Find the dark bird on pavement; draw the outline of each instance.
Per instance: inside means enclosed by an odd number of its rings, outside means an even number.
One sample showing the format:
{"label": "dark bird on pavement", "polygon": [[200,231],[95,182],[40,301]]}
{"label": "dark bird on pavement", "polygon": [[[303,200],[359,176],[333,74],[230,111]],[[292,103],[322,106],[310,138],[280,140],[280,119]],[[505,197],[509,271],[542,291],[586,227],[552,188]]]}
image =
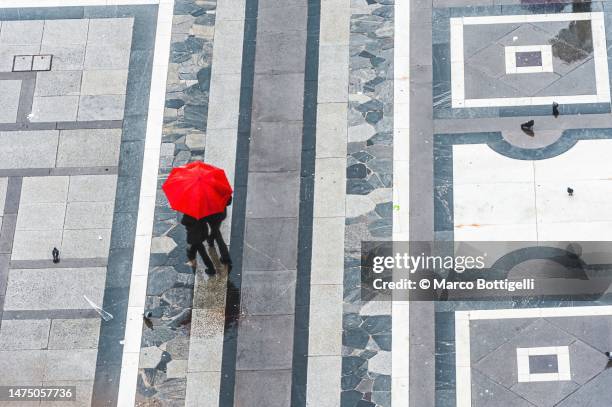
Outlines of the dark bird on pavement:
{"label": "dark bird on pavement", "polygon": [[152,316],[152,312],[149,311],[143,315],[143,319],[145,324],[149,329],[153,330],[153,324],[150,318]]}
{"label": "dark bird on pavement", "polygon": [[568,187],[567,190],[567,192],[569,196],[573,196],[574,190],[570,187]]}
{"label": "dark bird on pavement", "polygon": [[558,108],[559,106],[560,105],[556,102],[553,102],[552,107],[552,112],[554,117],[556,118],[558,117],[560,113]]}
{"label": "dark bird on pavement", "polygon": [[608,362],[605,368],[607,369],[612,367],[612,352],[610,352],[608,351],[604,353],[608,359]]}
{"label": "dark bird on pavement", "polygon": [[53,263],[59,263],[60,261],[59,255],[59,251],[55,246],[52,251]]}
{"label": "dark bird on pavement", "polygon": [[527,122],[521,124],[521,130],[525,132],[527,134],[531,136],[535,135],[534,134],[533,129],[535,122],[534,120],[531,120]]}

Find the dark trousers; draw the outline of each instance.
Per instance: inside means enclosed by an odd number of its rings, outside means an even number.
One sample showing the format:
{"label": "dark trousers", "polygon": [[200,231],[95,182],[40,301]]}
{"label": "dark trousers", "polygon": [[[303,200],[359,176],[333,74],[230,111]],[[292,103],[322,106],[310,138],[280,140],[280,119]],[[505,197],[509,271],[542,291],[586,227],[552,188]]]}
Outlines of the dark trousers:
{"label": "dark trousers", "polygon": [[196,253],[199,253],[205,265],[210,271],[215,269],[214,265],[207,252],[204,246],[203,242],[200,242],[196,244],[189,244],[187,250],[187,256],[190,261],[195,260],[196,256]]}
{"label": "dark trousers", "polygon": [[221,263],[227,264],[231,262],[230,256],[227,245],[224,241],[222,234],[220,230],[221,222],[209,222],[210,234],[208,238],[208,243],[212,248],[216,241],[219,251]]}

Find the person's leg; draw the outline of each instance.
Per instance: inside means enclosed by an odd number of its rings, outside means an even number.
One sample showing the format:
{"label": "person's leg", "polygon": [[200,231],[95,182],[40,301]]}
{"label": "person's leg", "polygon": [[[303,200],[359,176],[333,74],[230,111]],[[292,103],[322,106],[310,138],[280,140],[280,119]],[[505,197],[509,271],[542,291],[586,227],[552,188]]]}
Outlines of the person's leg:
{"label": "person's leg", "polygon": [[193,244],[188,244],[186,251],[187,256],[189,265],[191,266],[194,271],[194,273],[197,266],[196,258],[197,248]]}
{"label": "person's leg", "polygon": [[206,270],[207,274],[213,274],[216,272],[214,264],[208,255],[208,254],[205,247],[204,248],[203,242],[200,242],[199,244],[195,246],[203,261],[206,267]]}
{"label": "person's leg", "polygon": [[220,259],[222,263],[227,264],[231,264],[231,260],[228,248],[223,238],[222,234],[220,230],[221,222],[216,222],[211,225],[211,236],[216,242],[219,249]]}

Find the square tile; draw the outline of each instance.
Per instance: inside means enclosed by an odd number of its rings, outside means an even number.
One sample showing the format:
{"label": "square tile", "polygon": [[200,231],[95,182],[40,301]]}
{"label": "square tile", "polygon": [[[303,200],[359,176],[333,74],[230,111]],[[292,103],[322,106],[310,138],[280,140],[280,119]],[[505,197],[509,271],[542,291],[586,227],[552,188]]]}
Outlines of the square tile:
{"label": "square tile", "polygon": [[0,80],[0,105],[2,108],[0,111],[0,123],[15,123],[17,119],[17,115],[21,90],[21,81],[17,80]]}
{"label": "square tile", "polygon": [[571,379],[569,352],[568,346],[557,346],[553,347],[519,348],[516,349],[517,358],[518,382],[534,382],[567,381]]}
{"label": "square tile", "polygon": [[84,229],[82,230],[64,230],[63,234],[62,247],[65,258],[104,258],[108,257],[111,234],[111,229]]}
{"label": "square tile", "polygon": [[85,95],[80,97],[78,117],[78,121],[111,120],[120,120],[124,118],[125,99],[125,95],[105,95],[89,96]]}
{"label": "square tile", "polygon": [[556,354],[554,355],[529,355],[529,373],[558,373],[558,358]]}
{"label": "square tile", "polygon": [[47,363],[45,371],[44,380],[52,380],[57,381],[62,380],[72,380],[76,381],[89,380],[93,380],[95,373],[97,354],[97,349],[73,349],[69,350],[47,350]]}
{"label": "square tile", "polygon": [[62,242],[62,229],[49,231],[33,231],[17,230],[14,236],[12,254],[11,256],[12,260],[52,260],[52,251],[54,247],[61,248]]}
{"label": "square tile", "polygon": [[129,67],[130,57],[131,51],[129,47],[123,46],[94,46],[88,43],[86,50],[84,64],[85,69],[89,70],[94,69],[128,69]]}
{"label": "square tile", "polygon": [[2,28],[0,32],[0,43],[14,45],[40,45],[42,38],[44,24],[44,20],[17,20],[13,21],[2,21]]}
{"label": "square tile", "polygon": [[0,157],[4,158],[0,162],[0,169],[23,168],[51,168],[55,167],[55,157],[57,149],[58,139],[58,132],[54,130],[46,130],[44,131],[18,131],[0,132]]}
{"label": "square tile", "polygon": [[110,229],[112,225],[114,204],[114,200],[109,202],[71,202],[67,205],[64,229]]}
{"label": "square tile", "polygon": [[94,130],[63,130],[60,134],[57,162],[57,167],[82,167],[105,166],[117,166],[118,162],[121,139],[121,129],[96,129]]}
{"label": "square tile", "polygon": [[551,45],[537,45],[533,46],[505,46],[506,73],[511,75],[516,74],[554,72],[553,65],[553,54]]}
{"label": "square tile", "polygon": [[30,121],[35,122],[75,121],[77,116],[77,112],[79,104],[79,96],[49,96],[47,97],[34,97],[34,99]]}
{"label": "square tile", "polygon": [[128,73],[127,69],[118,69],[114,70],[89,70],[83,71],[83,79],[81,87],[81,95],[125,95],[127,83]]}
{"label": "square tile", "polygon": [[68,193],[68,201],[73,202],[89,202],[112,201],[114,203],[117,185],[117,175],[83,175],[79,176],[70,176],[70,185]]}
{"label": "square tile", "polygon": [[51,55],[45,54],[47,55],[35,55],[33,56],[32,67],[32,71],[47,71],[51,70],[52,66],[53,56]]}
{"label": "square tile", "polygon": [[15,55],[13,57],[12,72],[25,72],[32,71],[33,57],[32,55]]}
{"label": "square tile", "polygon": [[[23,350],[19,351],[0,351],[0,371],[7,372],[11,372],[11,374],[4,374],[0,375],[0,385],[33,385],[40,386],[44,376],[44,371],[46,363],[46,352],[41,350]],[[14,368],[19,365],[18,369]]]}
{"label": "square tile", "polygon": [[49,269],[10,269],[5,301],[5,310],[41,310],[70,309],[85,309],[89,306],[83,295],[87,296],[91,301],[97,304],[101,304],[103,299],[106,268],[53,268]]}
{"label": "square tile", "polygon": [[89,25],[89,29],[87,41],[89,45],[99,45],[106,44],[121,45],[119,46],[130,48],[132,40],[132,35],[134,20],[133,18],[105,18],[103,19],[91,19]]}
{"label": "square tile", "polygon": [[88,29],[90,24],[90,20],[84,19],[60,19],[56,20],[44,20],[44,30],[42,38],[42,42],[43,46],[48,45],[85,44],[87,41]]}
{"label": "square tile", "polygon": [[24,350],[28,349],[33,350],[46,348],[48,343],[49,329],[51,320],[46,319],[39,320],[3,320],[0,330],[0,349],[5,350]]}
{"label": "square tile", "polygon": [[35,96],[56,96],[79,95],[81,84],[81,71],[50,71],[48,72],[39,72],[36,77]]}
{"label": "square tile", "polygon": [[92,349],[97,348],[101,321],[100,319],[56,319],[52,321],[49,334],[48,349]]}
{"label": "square tile", "polygon": [[19,206],[16,230],[24,230],[49,231],[63,229],[66,207],[66,203],[41,203],[29,204],[22,201]]}
{"label": "square tile", "polygon": [[46,176],[44,177],[23,177],[20,202],[29,204],[40,203],[66,203],[68,195],[69,176]]}
{"label": "square tile", "polygon": [[[446,62],[444,58],[434,61],[440,64],[449,63],[451,70],[451,80],[452,108],[511,106],[549,105],[554,101],[562,104],[601,103],[610,101],[610,95],[606,43],[603,12],[587,13],[574,13],[454,17],[450,18],[450,61]],[[519,26],[516,30],[511,30],[502,38],[493,37],[490,42],[505,47],[504,53],[485,59],[477,59],[478,53],[469,56],[471,62],[466,61],[463,49],[474,49],[473,44],[464,43],[475,38],[487,38],[485,34],[478,36],[464,36],[464,31],[477,31],[482,27],[484,33],[489,33],[494,25]],[[541,52],[542,66],[532,61],[526,66],[517,66],[516,52]],[[574,55],[578,55],[582,63],[591,58],[594,62],[592,69],[583,71],[577,76],[566,66],[573,64]],[[568,28],[558,29],[560,21],[567,26],[580,26],[590,38],[581,42],[572,41]],[[487,66],[501,58],[505,60],[506,72],[489,73],[482,75],[482,66]],[[555,92],[548,92],[546,88],[554,84]],[[538,76],[548,72],[548,76]],[[524,34],[527,30],[533,34]],[[531,58],[538,58],[534,53]]]}

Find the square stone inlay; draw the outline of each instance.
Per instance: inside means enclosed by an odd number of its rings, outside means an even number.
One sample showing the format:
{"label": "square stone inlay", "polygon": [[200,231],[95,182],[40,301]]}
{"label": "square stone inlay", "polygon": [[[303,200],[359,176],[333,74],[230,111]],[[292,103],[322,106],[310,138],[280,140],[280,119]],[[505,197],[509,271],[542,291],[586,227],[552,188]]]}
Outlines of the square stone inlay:
{"label": "square stone inlay", "polygon": [[529,355],[529,371],[531,374],[538,373],[558,373],[558,358],[556,354],[554,355]]}
{"label": "square stone inlay", "polygon": [[[564,104],[609,103],[610,95],[605,25],[603,12],[580,13],[536,14],[492,16],[464,16],[450,17],[450,63],[444,59],[434,58],[434,64],[450,64],[451,108],[466,108],[549,105],[553,102]],[[572,74],[579,65],[580,75]]]}
{"label": "square stone inlay", "polygon": [[515,54],[516,60],[516,67],[525,67],[542,66],[542,51],[531,51],[529,52],[518,52]]}

